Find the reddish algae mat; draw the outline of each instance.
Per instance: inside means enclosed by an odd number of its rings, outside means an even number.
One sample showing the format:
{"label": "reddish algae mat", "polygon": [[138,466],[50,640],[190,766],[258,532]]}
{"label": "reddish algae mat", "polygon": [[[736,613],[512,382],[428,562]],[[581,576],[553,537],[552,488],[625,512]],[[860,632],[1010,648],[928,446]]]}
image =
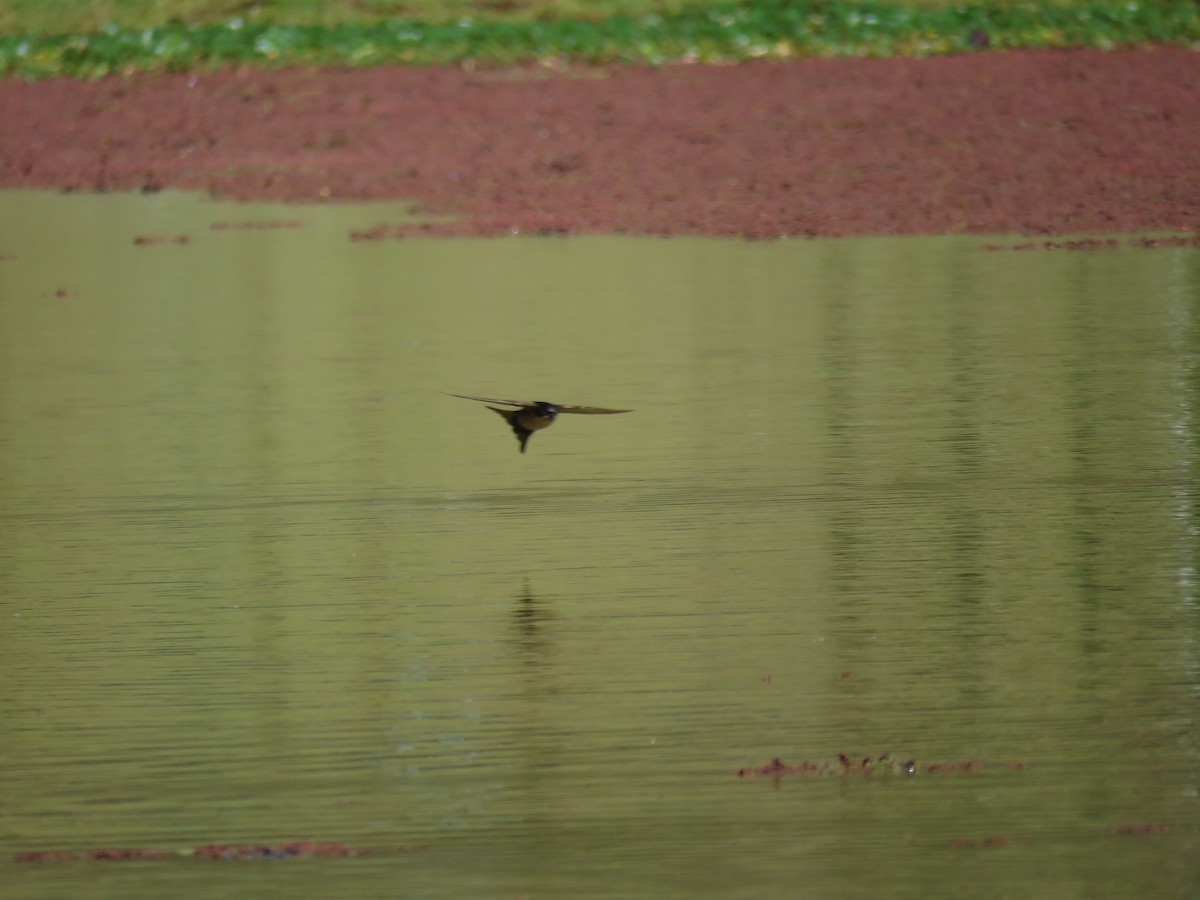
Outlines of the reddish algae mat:
{"label": "reddish algae mat", "polygon": [[89,191],[178,188],[233,198],[311,202],[409,198],[439,221],[425,226],[382,225],[354,235],[363,240],[419,234],[476,235],[585,233],[770,237],[972,233],[1048,235],[1156,231],[1195,235],[1200,216],[1200,52],[1165,45],[1148,49],[990,52],[926,59],[819,59],[713,67],[517,69],[411,68],[257,71],[0,83],[0,187]]}

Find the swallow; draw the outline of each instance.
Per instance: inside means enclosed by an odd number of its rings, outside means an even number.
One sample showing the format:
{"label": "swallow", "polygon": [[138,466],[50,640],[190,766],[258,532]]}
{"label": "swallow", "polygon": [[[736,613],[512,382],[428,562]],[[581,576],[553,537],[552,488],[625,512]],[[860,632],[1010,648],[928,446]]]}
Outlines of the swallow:
{"label": "swallow", "polygon": [[520,443],[520,452],[524,453],[528,442],[533,432],[547,428],[554,423],[559,413],[594,415],[618,414],[634,411],[626,409],[614,409],[553,403],[544,401],[515,401],[456,394],[445,392],[449,396],[505,406],[516,407],[516,409],[503,409],[492,406],[487,407],[501,415],[512,429]]}

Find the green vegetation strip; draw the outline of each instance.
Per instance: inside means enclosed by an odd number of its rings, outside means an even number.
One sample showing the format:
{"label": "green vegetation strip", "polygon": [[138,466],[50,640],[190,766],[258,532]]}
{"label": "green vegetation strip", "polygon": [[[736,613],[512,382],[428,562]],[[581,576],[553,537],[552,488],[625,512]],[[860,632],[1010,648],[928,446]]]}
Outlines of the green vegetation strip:
{"label": "green vegetation strip", "polygon": [[177,23],[137,30],[112,25],[90,34],[0,36],[0,76],[34,78],[53,76],[98,77],[116,73],[190,71],[232,66],[447,64],[471,61],[487,66],[553,60],[593,63],[727,62],[761,58],[780,59],[808,56],[916,56],[955,53],[981,48],[1050,47],[1111,47],[1149,42],[1200,43],[1200,5],[1194,0],[1108,0],[1078,5],[977,3],[934,8],[875,2],[790,2],[786,0],[753,0],[747,3],[701,5],[663,14],[619,15],[601,20],[504,21],[463,19],[445,24],[403,20],[316,25],[289,25],[232,18],[220,24],[192,25]]}

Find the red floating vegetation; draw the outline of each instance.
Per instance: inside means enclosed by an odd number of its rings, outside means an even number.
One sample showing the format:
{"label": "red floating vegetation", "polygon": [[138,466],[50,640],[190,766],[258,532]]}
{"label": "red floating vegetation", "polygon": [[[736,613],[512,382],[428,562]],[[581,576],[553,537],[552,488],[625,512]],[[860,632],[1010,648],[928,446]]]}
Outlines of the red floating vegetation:
{"label": "red floating vegetation", "polygon": [[737,773],[739,777],[778,777],[784,775],[802,772],[816,772],[821,770],[820,765],[806,761],[796,765],[788,765],[778,758],[774,758],[768,764],[758,767],[750,767],[739,769]]}
{"label": "red floating vegetation", "polygon": [[95,860],[124,861],[152,859],[162,859],[166,857],[165,851],[153,849],[127,848],[114,848],[89,851],[84,858]]}
{"label": "red floating vegetation", "polygon": [[1200,247],[1200,237],[1171,236],[1162,238],[1138,238],[1127,240],[1126,245],[1130,247],[1144,249],[1191,247]]}
{"label": "red floating vegetation", "polygon": [[[253,71],[231,66],[196,79],[186,73],[75,81],[0,79],[0,186],[76,190],[201,190],[226,198],[309,202],[318,198],[414,201],[433,214],[460,216],[451,233],[483,235],[547,232],[745,237],[955,234],[1097,235],[1177,232],[1200,225],[1197,181],[1200,57],[1188,47],[1158,46],[1108,50],[1018,50],[916,59],[804,59],[725,66],[605,66],[529,76],[530,70],[400,66]],[[984,28],[968,36],[978,46],[992,40]],[[335,135],[334,146],[313,142],[313,134]],[[1137,147],[1136,163],[1112,148]],[[219,142],[205,129],[220,122]]]}
{"label": "red floating vegetation", "polygon": [[963,772],[967,773],[982,772],[985,768],[985,764],[982,760],[968,759],[967,760],[933,763],[927,765],[924,770],[929,773],[944,773]]}
{"label": "red floating vegetation", "polygon": [[[778,777],[795,774],[871,774],[877,771],[911,775],[921,771],[931,774],[949,774],[956,773],[975,774],[982,773],[988,767],[985,761],[973,758],[954,761],[920,764],[914,759],[903,760],[894,758],[887,753],[876,756],[853,757],[844,753],[839,753],[836,762],[819,762],[804,760],[796,764],[785,764],[778,756],[763,766],[742,768],[737,771],[738,777]],[[1026,765],[1024,761],[1017,760],[1003,763],[1002,767],[1008,771],[1024,771]]]}
{"label": "red floating vegetation", "polygon": [[764,766],[740,768],[737,773],[739,777],[779,777],[792,774],[839,774],[852,771],[867,774],[875,771],[877,767],[889,765],[899,771],[905,771],[905,767],[915,765],[913,762],[903,763],[892,763],[888,754],[883,754],[877,757],[866,756],[860,760],[852,759],[845,754],[839,754],[837,762],[818,762],[805,760],[793,765],[787,764],[777,757]]}
{"label": "red floating vegetation", "polygon": [[1061,250],[1078,251],[1101,250],[1114,250],[1122,248],[1145,249],[1200,247],[1200,237],[1188,236],[1169,236],[1160,238],[1152,238],[1146,237],[1121,240],[1113,239],[1092,239],[1026,242],[1008,245],[996,244],[984,244],[979,248],[987,252],[1044,250],[1049,251]]}
{"label": "red floating vegetation", "polygon": [[1162,823],[1141,823],[1139,824],[1130,824],[1119,826],[1115,829],[1115,833],[1121,835],[1137,835],[1160,834],[1169,832],[1169,825]]}
{"label": "red floating vegetation", "polygon": [[216,231],[237,230],[261,230],[294,229],[303,227],[303,223],[298,220],[264,220],[260,221],[222,221],[210,223],[210,230]]}
{"label": "red floating vegetation", "polygon": [[213,860],[253,860],[276,859],[305,856],[319,856],[323,857],[356,855],[365,851],[355,850],[340,843],[318,843],[310,841],[299,841],[275,846],[265,845],[248,845],[212,844],[199,847],[192,852],[194,857]]}
{"label": "red floating vegetation", "polygon": [[364,241],[379,241],[391,236],[391,226],[380,224],[364,229],[350,231],[349,236],[350,240],[355,242]]}
{"label": "red floating vegetation", "polygon": [[190,851],[173,853],[159,849],[125,848],[108,848],[85,851],[28,851],[15,854],[14,861],[32,863],[100,860],[113,861],[161,860],[171,856],[183,856],[218,861],[251,860],[270,860],[300,857],[339,857],[363,855],[374,851],[363,848],[353,848],[341,843],[323,843],[305,840],[277,845],[257,844],[246,845],[210,844],[197,847]]}
{"label": "red floating vegetation", "polygon": [[138,246],[148,246],[159,245],[169,243],[179,245],[185,245],[191,243],[191,237],[181,234],[180,235],[168,236],[140,235],[134,238],[133,243]]}
{"label": "red floating vegetation", "polygon": [[[585,233],[590,230],[588,223],[567,215],[546,214],[527,214],[518,218],[496,215],[483,220],[469,221],[463,219],[423,222],[382,223],[349,232],[349,239],[356,242],[443,237],[504,237],[521,235],[537,237],[553,237]],[[740,236],[750,238],[754,235],[744,234]],[[621,233],[619,229],[612,229],[613,233]]]}
{"label": "red floating vegetation", "polygon": [[26,851],[17,853],[13,859],[17,862],[48,862],[71,861],[84,858],[82,855],[70,852],[62,851]]}
{"label": "red floating vegetation", "polygon": [[166,858],[167,853],[163,850],[135,848],[104,848],[78,852],[64,851],[32,851],[15,854],[15,862],[52,862],[90,860],[117,861],[128,861]]}

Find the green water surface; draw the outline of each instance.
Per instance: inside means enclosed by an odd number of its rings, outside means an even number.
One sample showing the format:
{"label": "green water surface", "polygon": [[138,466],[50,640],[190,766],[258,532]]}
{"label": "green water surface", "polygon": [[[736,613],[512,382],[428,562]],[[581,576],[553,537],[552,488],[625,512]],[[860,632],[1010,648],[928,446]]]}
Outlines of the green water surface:
{"label": "green water surface", "polygon": [[[586,238],[352,242],[350,232],[404,215],[399,206],[235,206],[189,197],[5,193],[0,210],[0,876],[4,897],[1192,897],[1200,885],[1197,560],[1200,368],[1200,252],[1193,248],[986,252],[977,238],[744,242]],[[495,413],[442,391],[636,409],[629,416],[563,417],[523,454]],[[174,853],[212,842],[275,844],[305,838],[378,850],[356,858],[210,863]],[[738,778],[741,767],[887,754],[917,770]],[[161,847],[170,858],[136,863],[13,863],[21,850]],[[928,765],[968,759],[983,771],[929,772]]]}

